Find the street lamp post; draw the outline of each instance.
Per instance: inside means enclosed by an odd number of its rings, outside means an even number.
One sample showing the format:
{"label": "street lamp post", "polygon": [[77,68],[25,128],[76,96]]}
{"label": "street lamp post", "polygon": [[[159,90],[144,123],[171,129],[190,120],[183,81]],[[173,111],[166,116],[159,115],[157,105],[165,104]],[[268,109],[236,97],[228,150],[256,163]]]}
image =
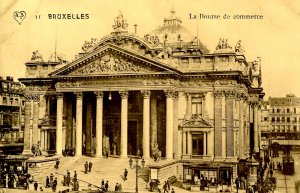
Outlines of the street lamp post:
{"label": "street lamp post", "polygon": [[136,171],[136,193],[138,193],[138,174],[139,170],[143,170],[145,165],[145,160],[143,159],[142,158],[141,165],[139,165],[139,160],[136,156],[135,160],[135,164],[133,166],[133,162],[132,158],[130,158],[129,163],[131,169]]}

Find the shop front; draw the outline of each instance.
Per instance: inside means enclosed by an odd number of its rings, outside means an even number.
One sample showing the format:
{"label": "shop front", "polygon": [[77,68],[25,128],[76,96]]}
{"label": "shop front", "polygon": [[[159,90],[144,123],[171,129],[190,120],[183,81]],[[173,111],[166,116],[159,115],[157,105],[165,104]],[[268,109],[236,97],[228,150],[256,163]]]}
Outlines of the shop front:
{"label": "shop front", "polygon": [[233,166],[220,166],[208,164],[187,164],[183,165],[183,183],[185,184],[189,184],[191,185],[191,189],[197,190],[209,190],[209,188],[217,188],[219,184],[220,185],[231,185],[233,181]]}

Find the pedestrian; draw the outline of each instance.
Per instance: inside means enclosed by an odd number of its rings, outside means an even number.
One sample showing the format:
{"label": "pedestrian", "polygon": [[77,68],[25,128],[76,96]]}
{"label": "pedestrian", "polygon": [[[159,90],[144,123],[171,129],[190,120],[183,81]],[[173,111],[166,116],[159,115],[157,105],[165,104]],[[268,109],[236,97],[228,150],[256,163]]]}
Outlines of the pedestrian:
{"label": "pedestrian", "polygon": [[118,190],[119,192],[119,187],[118,183],[116,183],[115,188],[116,193]]}
{"label": "pedestrian", "polygon": [[46,178],[46,188],[50,187],[49,186],[50,180],[48,176]]}
{"label": "pedestrian", "polygon": [[91,172],[93,164],[91,163],[93,162],[89,162],[89,172]]}
{"label": "pedestrian", "polygon": [[128,179],[127,178],[128,173],[127,169],[125,169],[124,174],[124,181]]}
{"label": "pedestrian", "polygon": [[34,183],[34,191],[37,191],[38,187],[38,184],[36,180]]}
{"label": "pedestrian", "polygon": [[163,187],[164,193],[168,192],[167,186],[167,182],[165,180]]}
{"label": "pedestrian", "polygon": [[87,174],[88,170],[88,165],[89,165],[87,161],[86,162],[84,165],[85,171],[84,169],[85,172],[83,173]]}
{"label": "pedestrian", "polygon": [[49,186],[52,187],[53,185],[54,176],[51,172],[50,177],[50,181]]}
{"label": "pedestrian", "polygon": [[108,187],[109,187],[108,181],[106,181],[105,186],[105,191],[108,191]]}
{"label": "pedestrian", "polygon": [[168,179],[166,182],[167,184],[167,188],[169,192],[170,189],[170,184]]}
{"label": "pedestrian", "polygon": [[239,187],[239,180],[237,176],[235,180],[235,181],[237,193],[238,193]]}
{"label": "pedestrian", "polygon": [[74,181],[78,180],[77,179],[77,174],[75,170],[74,172]]}
{"label": "pedestrian", "polygon": [[270,176],[272,179],[273,175],[273,171],[274,170],[270,169]]}
{"label": "pedestrian", "polygon": [[58,169],[59,169],[59,167],[60,161],[58,159],[56,162],[55,168]]}
{"label": "pedestrian", "polygon": [[175,193],[174,188],[172,188],[171,193]]}
{"label": "pedestrian", "polygon": [[52,188],[53,192],[56,192],[57,184],[57,178],[55,178],[53,182]]}
{"label": "pedestrian", "polygon": [[70,185],[71,177],[70,178],[70,173],[71,172],[67,171],[67,175],[66,184],[68,187]]}
{"label": "pedestrian", "polygon": [[122,186],[120,182],[119,185],[118,189],[121,193],[122,191]]}

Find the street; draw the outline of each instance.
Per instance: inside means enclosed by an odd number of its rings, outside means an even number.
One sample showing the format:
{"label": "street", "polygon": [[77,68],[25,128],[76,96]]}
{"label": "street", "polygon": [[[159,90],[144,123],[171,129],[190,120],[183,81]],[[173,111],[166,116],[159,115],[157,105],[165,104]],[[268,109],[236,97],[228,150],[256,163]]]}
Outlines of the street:
{"label": "street", "polygon": [[[278,178],[277,179],[277,187],[274,192],[283,193],[299,193],[299,191],[297,192],[295,184],[300,182],[300,170],[299,172],[300,166],[300,154],[298,151],[297,153],[293,152],[292,151],[291,155],[294,159],[295,167],[295,173],[293,176],[289,175],[283,175],[281,171],[275,170],[274,173],[274,177]],[[275,164],[280,161],[281,163],[282,161],[283,154],[280,154],[280,157],[274,158],[272,160]]]}

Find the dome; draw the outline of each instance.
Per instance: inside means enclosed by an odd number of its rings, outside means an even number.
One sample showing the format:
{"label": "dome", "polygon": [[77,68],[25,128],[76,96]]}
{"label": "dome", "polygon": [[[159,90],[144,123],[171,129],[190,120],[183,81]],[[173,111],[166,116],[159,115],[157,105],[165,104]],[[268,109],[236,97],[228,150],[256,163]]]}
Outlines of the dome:
{"label": "dome", "polygon": [[182,22],[181,19],[175,16],[175,12],[172,8],[171,12],[171,16],[167,18],[164,19],[164,25],[151,32],[149,35],[153,37],[157,36],[157,39],[158,37],[160,43],[164,43],[169,44],[183,42],[191,42],[195,40],[195,38],[190,32],[188,29],[181,25]]}

